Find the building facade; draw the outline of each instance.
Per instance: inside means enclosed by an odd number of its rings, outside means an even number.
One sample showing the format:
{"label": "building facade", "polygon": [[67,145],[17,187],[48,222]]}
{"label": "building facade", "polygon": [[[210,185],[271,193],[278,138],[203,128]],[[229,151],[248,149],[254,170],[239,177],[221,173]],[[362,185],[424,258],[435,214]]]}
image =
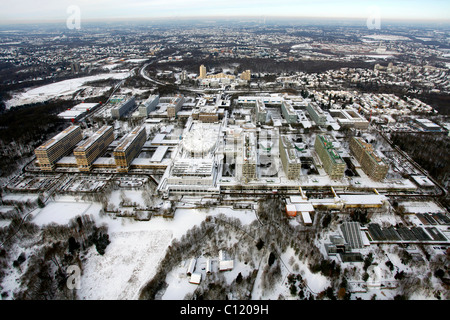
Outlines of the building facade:
{"label": "building facade", "polygon": [[70,126],[34,150],[40,169],[44,171],[52,171],[54,168],[57,161],[67,154],[73,149],[76,144],[82,140],[82,132],[80,126]]}
{"label": "building facade", "polygon": [[288,123],[296,123],[298,119],[298,116],[293,107],[291,102],[289,101],[284,100],[281,105],[281,108],[283,116]]}
{"label": "building facade", "polygon": [[314,102],[310,102],[307,106],[307,110],[309,114],[314,121],[318,126],[322,126],[326,125],[327,120],[327,116],[326,115],[320,107]]}
{"label": "building facade", "polygon": [[159,102],[159,95],[151,95],[149,98],[140,105],[138,110],[139,112],[139,116],[143,117],[147,117],[150,112],[155,110]]}
{"label": "building facade", "polygon": [[118,173],[119,172],[127,172],[134,158],[138,155],[146,141],[147,136],[146,133],[145,126],[141,126],[133,129],[122,141],[115,149],[113,153]]}
{"label": "building facade", "polygon": [[294,144],[292,142],[289,137],[285,135],[280,135],[279,148],[280,157],[286,177],[291,180],[299,179],[301,172],[301,161],[298,157],[296,153]]}
{"label": "building facade", "polygon": [[114,119],[118,119],[128,112],[133,108],[136,106],[135,99],[135,97],[134,96],[117,106],[114,106],[111,110],[111,115]]}
{"label": "building facade", "polygon": [[76,159],[77,164],[80,171],[90,171],[93,163],[101,154],[105,152],[107,148],[114,140],[113,127],[105,125],[97,131],[94,135],[89,138],[82,144],[78,146],[74,149],[74,155]]}
{"label": "building facade", "polygon": [[378,181],[383,180],[386,176],[388,172],[389,167],[387,163],[375,153],[371,144],[367,143],[358,137],[353,137],[350,142],[350,150],[353,155],[361,165],[362,169],[368,176],[374,180]]}
{"label": "building facade", "polygon": [[344,173],[347,165],[333,145],[331,137],[327,137],[323,135],[317,135],[316,138],[314,147],[322,163],[324,169],[330,177],[332,179],[341,179],[344,175]]}

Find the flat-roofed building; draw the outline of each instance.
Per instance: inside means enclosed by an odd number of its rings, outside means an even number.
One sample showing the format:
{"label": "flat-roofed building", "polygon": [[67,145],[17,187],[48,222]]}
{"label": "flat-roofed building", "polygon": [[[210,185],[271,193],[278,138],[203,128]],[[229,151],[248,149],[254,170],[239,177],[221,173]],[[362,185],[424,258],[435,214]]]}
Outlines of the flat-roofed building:
{"label": "flat-roofed building", "polygon": [[280,157],[286,177],[291,180],[299,179],[301,172],[301,161],[296,152],[295,146],[292,142],[289,137],[285,135],[280,135],[279,148]]}
{"label": "flat-roofed building", "polygon": [[307,106],[307,110],[309,114],[314,121],[318,126],[325,126],[327,122],[327,117],[326,115],[316,102],[309,102]]}
{"label": "flat-roofed building", "polygon": [[135,97],[133,96],[124,102],[119,104],[118,106],[114,106],[111,110],[111,116],[116,119],[118,119],[128,112],[133,108],[136,106],[135,99]]}
{"label": "flat-roofed building", "polygon": [[93,162],[106,151],[107,148],[114,140],[113,126],[105,126],[102,127],[89,138],[80,145],[74,149],[74,155],[76,159],[77,164],[80,171],[90,171],[92,167]]}
{"label": "flat-roofed building", "polygon": [[330,177],[332,179],[340,179],[344,176],[344,172],[346,168],[346,164],[334,146],[331,137],[327,137],[323,135],[317,135],[316,138],[314,147],[322,163],[324,169]]}
{"label": "flat-roofed building", "polygon": [[371,144],[367,143],[358,137],[353,137],[350,142],[350,150],[355,158],[361,165],[362,169],[368,176],[374,180],[378,181],[383,180],[386,176],[388,172],[389,167],[387,163],[373,150],[373,146]]}
{"label": "flat-roofed building", "polygon": [[118,172],[127,172],[133,160],[138,154],[141,150],[147,138],[145,126],[138,126],[131,131],[120,143],[113,152]]}
{"label": "flat-roofed building", "polygon": [[76,144],[82,140],[82,132],[80,126],[70,126],[34,150],[40,169],[44,171],[51,171],[55,168],[55,163],[64,156],[68,154],[74,148]]}
{"label": "flat-roofed building", "polygon": [[156,108],[159,103],[159,95],[150,95],[148,99],[143,102],[138,109],[140,118],[141,117],[147,117],[150,112],[156,110]]}
{"label": "flat-roofed building", "polygon": [[284,100],[281,104],[281,108],[283,116],[288,123],[297,123],[298,119],[298,116],[290,101]]}
{"label": "flat-roofed building", "polygon": [[353,127],[357,129],[367,129],[369,125],[369,122],[353,108],[349,107],[345,109],[332,109],[328,112],[336,119],[338,124],[343,127]]}
{"label": "flat-roofed building", "polygon": [[242,160],[239,156],[238,162],[242,162],[242,175],[243,179],[247,182],[251,180],[256,179],[257,175],[256,171],[257,165],[257,161],[256,138],[253,132],[244,132],[241,142],[242,144]]}
{"label": "flat-roofed building", "polygon": [[167,116],[170,118],[176,117],[177,114],[181,109],[183,105],[185,100],[183,95],[178,95],[176,96],[171,98],[167,106]]}
{"label": "flat-roofed building", "polygon": [[261,123],[264,124],[266,123],[267,117],[267,110],[263,99],[258,99],[257,101],[256,99],[255,111],[256,117],[256,121]]}
{"label": "flat-roofed building", "polygon": [[246,70],[242,72],[240,76],[240,79],[243,80],[250,81],[251,79],[251,74],[250,70]]}

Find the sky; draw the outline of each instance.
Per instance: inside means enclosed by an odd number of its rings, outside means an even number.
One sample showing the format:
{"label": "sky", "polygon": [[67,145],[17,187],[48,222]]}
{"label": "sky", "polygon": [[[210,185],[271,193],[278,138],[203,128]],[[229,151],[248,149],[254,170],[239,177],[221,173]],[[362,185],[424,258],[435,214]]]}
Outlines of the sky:
{"label": "sky", "polygon": [[[151,19],[165,17],[174,18],[181,17],[246,16],[312,17],[335,18],[350,18],[367,19],[374,14],[379,14],[380,19],[393,20],[431,20],[450,21],[450,1],[446,0],[348,0],[248,0],[58,0],[0,0],[2,9],[0,13],[0,23],[5,23],[37,21],[64,21],[74,14],[79,14],[80,19],[92,20],[99,19],[118,19],[147,18]],[[74,5],[77,13],[73,12]]]}

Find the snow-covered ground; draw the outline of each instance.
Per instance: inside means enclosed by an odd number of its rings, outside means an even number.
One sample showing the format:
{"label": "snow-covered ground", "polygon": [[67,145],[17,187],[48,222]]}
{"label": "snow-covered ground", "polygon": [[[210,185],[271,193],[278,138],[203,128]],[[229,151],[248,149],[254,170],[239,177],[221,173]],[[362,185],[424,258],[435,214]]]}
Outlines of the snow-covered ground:
{"label": "snow-covered ground", "polygon": [[131,73],[128,72],[122,72],[118,73],[106,73],[97,75],[78,78],[61,81],[31,89],[28,89],[23,92],[15,94],[12,99],[5,102],[7,108],[21,105],[46,101],[55,97],[59,97],[61,98],[73,95],[76,91],[88,87],[83,84],[88,82],[106,79],[119,79],[119,80],[127,78]]}

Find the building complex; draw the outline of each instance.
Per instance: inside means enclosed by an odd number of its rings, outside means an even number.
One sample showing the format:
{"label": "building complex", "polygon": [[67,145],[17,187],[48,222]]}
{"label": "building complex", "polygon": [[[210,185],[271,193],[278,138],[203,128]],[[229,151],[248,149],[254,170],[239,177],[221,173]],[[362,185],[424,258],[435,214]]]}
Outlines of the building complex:
{"label": "building complex", "polygon": [[331,136],[317,135],[314,146],[315,150],[319,157],[322,163],[324,169],[331,179],[340,179],[344,176],[344,172],[346,168],[346,164],[339,153],[336,149],[331,138]]}
{"label": "building complex", "polygon": [[135,128],[127,135],[125,137],[117,147],[115,148],[113,153],[118,172],[128,172],[131,163],[141,150],[147,138],[145,126]]}
{"label": "building complex", "polygon": [[358,137],[353,137],[350,142],[350,150],[355,158],[360,164],[364,172],[371,178],[378,181],[382,180],[386,177],[389,167],[387,163],[375,152],[372,145],[366,142],[362,139]]}
{"label": "building complex", "polygon": [[35,149],[35,153],[37,160],[37,162],[41,170],[46,171],[52,171],[55,167],[55,163],[60,159],[67,154],[72,151],[76,144],[82,140],[82,132],[79,126],[71,126],[66,129]]}
{"label": "building complex", "polygon": [[114,140],[113,127],[105,125],[96,132],[91,137],[87,139],[80,145],[75,148],[73,153],[76,159],[77,164],[80,171],[90,171],[95,160],[105,152],[107,148]]}

